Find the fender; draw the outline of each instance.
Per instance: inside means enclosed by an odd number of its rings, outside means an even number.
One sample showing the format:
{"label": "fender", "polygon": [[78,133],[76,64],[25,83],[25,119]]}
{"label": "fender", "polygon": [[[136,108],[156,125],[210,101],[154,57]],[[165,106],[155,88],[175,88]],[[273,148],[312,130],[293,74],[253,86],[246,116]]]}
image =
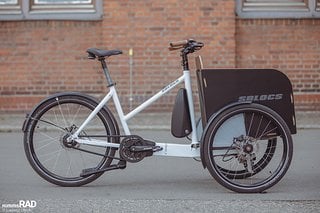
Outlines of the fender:
{"label": "fender", "polygon": [[246,102],[234,102],[225,106],[217,111],[216,113],[212,114],[212,115],[209,119],[203,131],[202,136],[200,142],[200,155],[202,164],[205,169],[206,167],[206,166],[204,158],[204,140],[205,136],[209,127],[214,121],[218,115],[219,115],[226,110],[232,107],[240,105],[252,104],[253,103],[248,101]]}
{"label": "fender", "polygon": [[[64,92],[55,94],[49,96],[43,100],[33,108],[31,112],[26,114],[26,117],[22,127],[22,131],[25,132],[27,131],[27,127],[30,123],[32,121],[32,117],[34,116],[36,109],[42,105],[46,102],[57,97],[69,96],[70,95],[75,96],[88,98],[89,99],[98,105],[99,103],[95,98],[86,94],[78,92]],[[105,106],[101,109],[101,110],[105,111],[103,112],[109,115],[115,128],[116,134],[119,135],[120,133],[119,127],[115,118],[111,111]]]}

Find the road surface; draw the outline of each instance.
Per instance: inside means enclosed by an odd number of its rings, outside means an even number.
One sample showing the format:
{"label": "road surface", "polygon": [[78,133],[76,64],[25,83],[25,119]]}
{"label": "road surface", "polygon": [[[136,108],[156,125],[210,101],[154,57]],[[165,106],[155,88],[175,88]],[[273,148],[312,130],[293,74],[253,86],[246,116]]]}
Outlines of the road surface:
{"label": "road surface", "polygon": [[[294,135],[294,149],[293,160],[288,172],[280,182],[263,194],[238,194],[225,189],[212,179],[208,171],[203,169],[201,163],[189,158],[155,157],[147,158],[136,164],[128,164],[126,170],[117,170],[106,173],[95,181],[85,186],[76,188],[66,188],[53,185],[45,181],[36,174],[28,164],[23,150],[22,133],[18,132],[6,133],[0,133],[0,212],[243,212],[320,212],[320,129],[309,129],[307,130],[299,130],[297,135]],[[134,133],[159,142],[182,142],[174,138],[164,131],[156,131],[148,130],[143,132],[139,131]],[[13,206],[21,202],[26,204],[30,203],[26,208]],[[36,201],[36,207],[32,206],[30,201]]]}

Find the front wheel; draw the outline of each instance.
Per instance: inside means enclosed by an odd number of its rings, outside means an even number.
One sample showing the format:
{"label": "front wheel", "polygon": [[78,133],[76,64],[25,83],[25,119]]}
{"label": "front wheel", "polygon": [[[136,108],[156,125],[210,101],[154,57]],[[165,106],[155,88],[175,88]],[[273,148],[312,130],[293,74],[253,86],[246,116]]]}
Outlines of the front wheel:
{"label": "front wheel", "polygon": [[[62,186],[80,186],[91,182],[99,177],[103,173],[99,173],[84,177],[80,175],[83,169],[93,168],[98,169],[108,167],[111,163],[116,150],[109,148],[88,146],[75,143],[69,143],[65,140],[78,129],[83,122],[94,109],[97,105],[96,101],[88,96],[76,93],[57,94],[56,95],[42,102],[33,112],[25,128],[24,141],[24,146],[26,155],[33,169],[44,179],[54,184]],[[105,138],[95,138],[102,140],[108,140],[117,143],[117,139],[108,137],[106,135],[116,135],[118,130],[117,125],[114,121],[112,114],[103,107],[92,119],[79,135],[79,137],[84,137],[94,139],[94,136],[105,135]]]}
{"label": "front wheel", "polygon": [[204,160],[211,175],[223,186],[235,192],[252,193],[262,192],[271,187],[281,180],[287,171],[291,162],[293,150],[292,139],[289,128],[281,117],[271,109],[261,105],[255,104],[245,104],[232,107],[219,114],[210,124],[206,129],[204,137]]}

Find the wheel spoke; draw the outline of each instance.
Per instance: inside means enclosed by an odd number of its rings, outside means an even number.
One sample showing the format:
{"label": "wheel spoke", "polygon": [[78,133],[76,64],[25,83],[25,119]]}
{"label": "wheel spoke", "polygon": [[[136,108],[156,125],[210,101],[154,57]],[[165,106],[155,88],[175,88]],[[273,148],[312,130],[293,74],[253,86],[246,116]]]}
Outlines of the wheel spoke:
{"label": "wheel spoke", "polygon": [[82,107],[83,106],[79,105],[77,111],[78,112],[75,112],[71,122],[72,124],[75,123],[75,119],[78,117],[80,110]]}
{"label": "wheel spoke", "polygon": [[249,135],[250,135],[250,132],[252,125],[255,114],[253,113],[252,112],[251,118],[248,129],[246,134]]}
{"label": "wheel spoke", "polygon": [[57,155],[55,162],[53,166],[52,171],[55,171],[56,169],[56,167],[60,158],[61,152],[62,151],[61,149],[58,153],[58,157]]}
{"label": "wheel spoke", "polygon": [[256,131],[255,138],[257,138],[257,136],[259,133],[260,127],[262,123],[263,119],[263,115],[261,115],[261,119],[260,117],[258,128],[257,126]]}
{"label": "wheel spoke", "polygon": [[61,150],[57,150],[44,154],[39,154],[38,157],[40,159],[44,157],[49,156],[47,159],[42,161],[44,163],[48,162],[49,161],[55,157],[55,155],[60,153],[61,152],[63,151]]}
{"label": "wheel spoke", "polygon": [[56,143],[59,137],[52,137],[44,133],[39,133],[46,136],[47,137],[49,138],[41,140],[40,139],[39,144],[44,143],[45,143],[45,144],[41,146],[36,148],[35,151],[37,152],[46,147],[54,143]]}
{"label": "wheel spoke", "polygon": [[[277,127],[274,128],[266,132],[264,132],[258,137],[259,141],[263,136],[266,136],[270,133],[274,132],[277,128]],[[266,129],[265,128],[265,130],[266,130]]]}
{"label": "wheel spoke", "polygon": [[66,120],[62,109],[61,108],[61,103],[60,105],[59,100],[57,97],[56,100],[58,104],[58,108],[61,116],[62,116],[62,120],[64,121],[66,127],[67,125],[68,127],[68,124]]}

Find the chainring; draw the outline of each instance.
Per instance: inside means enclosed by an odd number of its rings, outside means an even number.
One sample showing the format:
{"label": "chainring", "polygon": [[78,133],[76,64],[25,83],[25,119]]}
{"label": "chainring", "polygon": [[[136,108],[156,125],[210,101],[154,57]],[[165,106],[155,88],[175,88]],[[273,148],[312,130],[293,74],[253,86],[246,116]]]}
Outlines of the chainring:
{"label": "chainring", "polygon": [[143,140],[141,137],[135,136],[129,136],[127,137],[126,137],[121,141],[120,146],[119,152],[121,157],[122,158],[127,161],[133,163],[139,162],[140,161],[146,157],[147,153],[145,152],[135,152],[131,151],[131,147],[134,146],[142,146],[143,144]]}

